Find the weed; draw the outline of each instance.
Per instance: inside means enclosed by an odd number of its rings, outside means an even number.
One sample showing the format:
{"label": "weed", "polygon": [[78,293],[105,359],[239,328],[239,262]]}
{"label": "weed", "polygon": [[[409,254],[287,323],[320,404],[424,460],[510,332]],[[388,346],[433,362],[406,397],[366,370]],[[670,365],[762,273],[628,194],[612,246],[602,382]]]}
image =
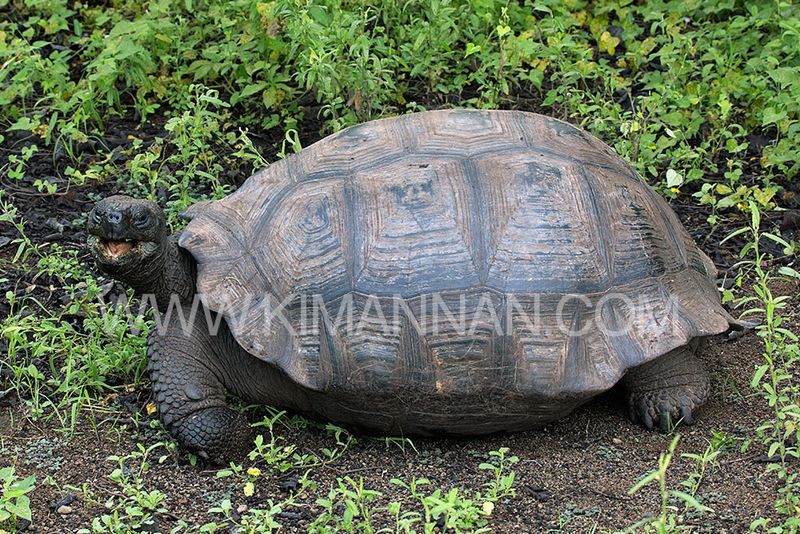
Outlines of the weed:
{"label": "weed", "polygon": [[13,532],[20,520],[32,521],[32,516],[30,506],[30,500],[27,494],[35,490],[36,478],[34,474],[21,480],[16,476],[14,466],[7,466],[0,469],[0,486],[2,490],[0,494],[0,529],[7,528]]}
{"label": "weed", "polygon": [[[404,488],[422,507],[422,521],[425,527],[425,532],[431,531],[434,525],[439,525],[444,530],[479,532],[484,530],[497,502],[503,498],[516,495],[513,485],[516,477],[516,473],[508,468],[518,462],[517,456],[507,456],[508,447],[489,452],[490,461],[479,464],[479,469],[491,472],[494,478],[483,484],[485,493],[476,492],[472,495],[460,488],[453,488],[446,492],[439,487],[428,494],[424,489],[432,484],[429,479],[413,477],[408,483],[398,479],[392,479],[391,483]],[[404,525],[411,526],[417,519],[413,512],[405,512]],[[399,513],[398,505],[394,505],[395,514]]]}
{"label": "weed", "polygon": [[[150,468],[150,457],[156,449],[165,448],[170,452],[170,448],[166,443],[158,442],[147,447],[137,443],[137,449],[129,454],[121,456],[116,455],[110,456],[108,460],[115,463],[116,467],[108,477],[117,487],[119,491],[113,492],[107,500],[101,502],[96,494],[85,485],[81,491],[90,506],[100,505],[108,511],[92,520],[92,532],[137,532],[154,528],[154,515],[167,511],[162,505],[166,497],[164,493],[156,489],[148,490],[144,487],[143,476]],[[166,454],[157,459],[160,464],[170,456]],[[89,533],[89,529],[82,529],[77,532]]]}
{"label": "weed", "polygon": [[83,408],[94,404],[93,399],[99,394],[116,388],[114,377],[131,377],[133,382],[139,381],[144,373],[144,358],[145,338],[131,334],[146,329],[146,323],[129,324],[117,315],[105,313],[104,305],[98,305],[99,283],[78,258],[77,251],[64,249],[57,245],[35,246],[26,234],[24,222],[18,217],[16,208],[0,194],[1,219],[14,225],[19,237],[12,241],[18,246],[12,262],[26,262],[37,256],[35,280],[47,275],[65,289],[69,298],[60,309],[44,305],[32,296],[19,297],[12,291],[5,293],[11,313],[0,321],[0,339],[4,343],[6,355],[0,362],[0,368],[9,376],[13,388],[25,401],[33,418],[57,416],[63,428],[74,429],[77,418]]}
{"label": "weed", "polygon": [[[265,167],[273,157],[255,146],[252,139],[271,140],[278,158],[298,152],[309,123],[329,132],[364,120],[433,107],[517,107],[571,119],[606,141],[666,197],[705,205],[712,235],[733,214],[751,212],[751,225],[736,235],[749,238],[736,287],[755,279],[755,298],[742,301],[764,320],[757,330],[766,347],[751,384],[772,411],[755,438],[763,444],[780,484],[774,517],[754,521],[753,530],[797,531],[800,482],[791,468],[798,455],[798,338],[785,321],[789,301],[770,292],[776,277],[797,275],[789,266],[775,269],[759,243],[769,239],[789,256],[797,253],[796,243],[760,229],[760,214],[794,199],[790,184],[800,169],[800,10],[793,2],[529,2],[445,0],[325,0],[202,0],[92,3],[57,0],[0,0],[0,141],[4,148],[0,176],[10,187],[0,191],[0,222],[16,232],[0,264],[6,272],[19,273],[18,287],[5,295],[9,312],[0,319],[0,376],[3,391],[16,392],[32,419],[54,417],[62,429],[73,430],[80,415],[108,410],[107,397],[143,382],[147,319],[113,312],[102,301],[106,286],[84,266],[84,257],[67,246],[38,243],[27,235],[15,195],[69,201],[76,187],[97,182],[164,205],[172,230],[182,228],[181,212],[196,201],[223,196],[249,171]],[[330,488],[327,526],[368,528],[387,520],[399,531],[486,528],[495,503],[513,496],[513,458],[500,448],[480,467],[490,478],[478,493],[460,488],[435,488],[423,477],[399,484],[414,497],[403,503],[370,493],[368,481],[340,479]],[[320,426],[300,417],[275,412],[257,428],[263,432],[246,464],[228,470],[246,494],[259,492],[268,476],[300,473],[310,488],[310,471],[350,456],[356,439],[339,427],[326,427],[332,442],[319,450],[306,452],[283,434]],[[113,504],[97,524],[96,530],[148,528],[147,518],[159,513],[162,495],[147,490],[123,469],[144,458],[124,459]],[[215,510],[243,532],[261,532],[277,528],[283,514],[299,501],[272,499],[241,514],[224,498]],[[704,450],[684,455],[695,469],[678,487],[698,502],[728,440],[714,435]],[[695,506],[665,488],[666,464],[654,476],[667,500],[649,528],[659,530],[680,522],[678,507],[688,514]],[[102,131],[136,123],[149,126],[142,138],[107,149]],[[443,466],[445,457],[435,448],[419,454],[419,465]],[[32,441],[28,457],[36,465],[50,445]],[[558,514],[563,522],[594,512],[568,506]],[[619,460],[615,447],[599,447],[597,455]],[[229,527],[208,523],[199,530],[211,533]],[[404,451],[410,440],[386,440]],[[120,306],[131,306],[130,296],[122,294]],[[50,160],[54,171],[38,172]],[[674,447],[661,459],[668,465]]]}
{"label": "weed", "polygon": [[[254,464],[247,468],[234,462],[230,463],[229,467],[218,471],[216,475],[219,478],[235,477],[244,483],[242,490],[246,498],[255,494],[257,482],[264,476],[285,474],[290,471],[300,471],[304,473],[297,482],[304,488],[312,483],[308,480],[310,470],[330,463],[340,458],[355,441],[354,437],[344,429],[329,423],[323,427],[336,441],[334,447],[323,447],[318,452],[300,453],[297,445],[288,443],[285,437],[276,433],[276,425],[287,425],[286,412],[272,410],[270,414],[254,425],[255,428],[266,428],[268,435],[267,439],[263,433],[259,433],[254,440],[254,449],[250,451],[247,458]],[[303,419],[305,426],[307,421]]]}
{"label": "weed", "polygon": [[559,527],[558,532],[562,531],[566,525],[573,521],[576,518],[597,516],[601,510],[598,506],[583,508],[574,503],[567,503],[563,510],[559,510],[558,515]]}
{"label": "weed", "polygon": [[489,452],[490,461],[479,464],[479,469],[488,471],[492,473],[494,478],[483,485],[486,492],[484,497],[489,501],[494,502],[507,496],[515,496],[516,492],[513,487],[515,479],[515,472],[509,468],[519,462],[518,456],[507,456],[509,450],[506,446],[499,449]]}
{"label": "weed", "polygon": [[64,444],[61,440],[55,439],[42,438],[31,442],[25,447],[25,456],[24,465],[34,467],[40,471],[47,470],[53,473],[57,473],[62,469],[63,461],[62,448]]}
{"label": "weed", "polygon": [[[316,484],[309,478],[310,470],[306,470],[297,480],[298,489],[288,498],[277,503],[271,499],[266,500],[266,506],[260,506],[248,509],[244,512],[235,511],[230,499],[224,498],[219,505],[209,509],[210,513],[222,514],[227,520],[236,525],[243,531],[249,533],[267,533],[279,530],[282,526],[278,520],[282,512],[290,508],[301,506],[298,502],[308,490],[316,490]],[[246,497],[252,497],[254,488],[252,481],[263,475],[259,469],[250,467],[247,471],[247,475],[252,478],[245,486],[244,493]],[[214,532],[217,525],[212,524],[207,531]],[[232,472],[238,472],[236,467],[233,463]]]}
{"label": "weed", "polygon": [[[232,523],[237,525],[241,531],[250,534],[272,533],[282,528],[282,524],[277,520],[285,506],[283,503],[275,504],[272,499],[267,500],[266,507],[254,509],[243,515],[234,514],[233,505],[229,499],[224,499],[219,506],[213,507],[209,512],[222,514]],[[209,530],[207,525],[207,532],[216,532],[216,524],[214,528]],[[221,528],[225,528],[224,524]]]}
{"label": "weed", "polygon": [[28,145],[21,150],[21,154],[19,156],[15,154],[10,155],[8,159],[9,165],[7,172],[8,177],[14,180],[21,180],[25,175],[25,168],[34,153],[38,152],[38,147],[35,145]]}
{"label": "weed", "polygon": [[789,296],[774,296],[770,287],[775,276],[800,278],[800,273],[787,266],[779,267],[776,275],[766,268],[767,258],[760,245],[762,239],[768,239],[783,247],[785,253],[791,253],[792,246],[781,237],[772,233],[760,231],[761,214],[758,206],[751,201],[749,205],[751,215],[750,226],[732,233],[726,239],[743,234],[749,234],[750,239],[740,253],[742,260],[736,266],[755,278],[754,289],[756,296],[740,299],[740,305],[750,304],[754,306],[745,313],[759,315],[764,321],[755,328],[764,343],[764,362],[757,368],[750,384],[767,402],[773,413],[773,417],[764,422],[756,431],[767,448],[767,456],[773,460],[768,466],[768,470],[776,475],[781,484],[775,504],[776,510],[783,520],[779,525],[769,518],[760,518],[751,523],[751,529],[766,529],[770,532],[792,532],[800,528],[800,483],[797,472],[788,465],[790,461],[800,459],[800,384],[797,380],[797,367],[800,362],[800,351],[797,334],[785,326],[782,314]]}
{"label": "weed", "polygon": [[603,458],[611,460],[620,460],[624,458],[624,453],[613,446],[601,446],[596,450],[595,454]]}
{"label": "weed", "polygon": [[5,198],[6,191],[0,189],[0,222],[13,226],[18,235],[9,243],[18,247],[11,261],[12,264],[20,263],[25,264],[31,254],[37,254],[39,246],[35,245],[27,235],[25,231],[25,224],[13,203]]}
{"label": "weed", "polygon": [[[144,372],[145,339],[141,337],[130,336],[128,323],[120,319],[113,323],[95,314],[84,319],[80,328],[60,315],[38,305],[22,304],[27,308],[32,307],[36,314],[13,313],[2,321],[2,338],[7,346],[7,355],[1,365],[10,371],[12,382],[19,394],[27,396],[26,401],[34,418],[57,416],[63,427],[72,430],[82,408],[93,405],[93,398],[99,393],[115,389],[111,377],[130,377],[135,382],[140,380]],[[17,304],[12,293],[7,296],[14,312]],[[85,300],[71,305],[79,308],[85,304]]]}
{"label": "weed", "polygon": [[[243,126],[294,128],[304,112],[298,102],[306,91],[318,103],[329,130],[418,106],[417,97],[443,101],[455,95],[465,105],[496,108],[515,90],[533,95],[548,112],[576,117],[660,185],[669,197],[688,191],[716,209],[744,208],[751,199],[768,209],[775,205],[775,175],[794,176],[798,170],[798,47],[797,6],[786,2],[748,6],[713,5],[698,10],[696,1],[662,6],[647,2],[617,8],[602,4],[467,2],[462,0],[362,2],[281,0],[272,2],[201,0],[185,3],[156,2],[146,10],[65,8],[43,15],[34,4],[26,4],[1,26],[0,62],[3,66],[2,115],[15,129],[31,131],[49,144],[64,138],[64,146],[87,139],[85,132],[111,115],[131,110],[143,123],[150,114],[180,109],[197,96],[192,83],[218,90],[243,111],[230,119]],[[768,137],[760,157],[759,183],[744,183],[740,161],[751,147],[750,135],[763,133]],[[725,176],[701,184],[707,174]]]}
{"label": "weed", "polygon": [[371,505],[382,494],[378,491],[366,489],[362,477],[357,481],[347,475],[344,479],[339,478],[326,497],[317,499],[316,503],[322,508],[322,512],[309,527],[309,532],[318,533],[341,530],[349,532],[355,531],[368,533],[373,532],[372,519],[374,512]]}
{"label": "weed", "polygon": [[703,505],[692,495],[683,491],[667,489],[667,471],[672,459],[680,437],[679,433],[673,439],[669,446],[668,450],[660,455],[657,469],[648,474],[635,484],[627,493],[633,494],[653,482],[657,482],[661,498],[661,505],[659,515],[644,519],[628,529],[635,532],[641,529],[647,532],[653,532],[664,533],[678,531],[678,524],[675,515],[676,507],[670,504],[670,499],[673,498],[683,503],[685,508],[689,508],[701,512],[714,512],[709,508]]}
{"label": "weed", "polygon": [[695,461],[695,468],[688,478],[680,484],[686,488],[689,495],[696,498],[700,487],[707,475],[708,470],[714,471],[718,464],[718,457],[726,448],[730,448],[733,440],[721,433],[711,431],[714,437],[709,441],[707,446],[702,453],[682,453],[681,456]]}
{"label": "weed", "polygon": [[406,453],[406,447],[410,447],[414,452],[414,453],[419,454],[419,452],[413,442],[410,438],[400,437],[385,437],[381,438],[376,438],[384,443],[387,448],[393,446],[398,448],[401,452]]}

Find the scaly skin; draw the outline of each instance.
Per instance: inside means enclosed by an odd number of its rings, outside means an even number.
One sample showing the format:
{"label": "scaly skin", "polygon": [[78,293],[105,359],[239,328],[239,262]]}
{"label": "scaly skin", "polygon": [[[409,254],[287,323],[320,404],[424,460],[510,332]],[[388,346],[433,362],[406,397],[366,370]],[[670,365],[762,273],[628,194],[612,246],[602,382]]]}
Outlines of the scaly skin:
{"label": "scaly skin", "polygon": [[152,295],[158,310],[163,313],[178,304],[187,304],[192,302],[195,294],[196,265],[191,255],[177,245],[177,236],[171,236],[163,242],[158,260],[158,268],[152,264],[150,269],[142,269],[134,271],[124,280],[141,295]]}
{"label": "scaly skin", "polygon": [[[157,324],[149,338],[149,369],[160,417],[181,445],[196,452],[202,457],[217,461],[240,457],[252,443],[250,426],[242,415],[227,407],[226,390],[246,392],[246,388],[236,387],[237,383],[247,382],[245,376],[229,376],[239,370],[244,374],[248,366],[243,361],[230,364],[231,370],[226,370],[225,357],[242,352],[224,325],[219,335],[211,336],[203,313],[195,313],[195,322],[184,328],[179,319],[179,311],[186,317],[191,317],[191,306],[199,304],[194,302],[196,266],[190,254],[178,246],[176,236],[167,236],[165,215],[155,203],[114,195],[98,203],[89,215],[90,248],[100,269],[110,276],[132,287],[145,301],[157,308]],[[118,242],[129,241],[133,244],[127,253],[117,256],[108,254],[107,241]],[[263,379],[261,385],[269,388],[269,377],[257,377]]]}
{"label": "scaly skin", "polygon": [[[198,319],[186,332],[174,315],[163,332],[153,331],[149,339],[149,369],[154,395],[161,420],[182,446],[195,452],[204,459],[241,458],[252,444],[251,429],[243,415],[227,407],[224,374],[220,371],[221,355],[233,347],[221,336],[210,336],[202,314],[198,314]],[[187,315],[190,309],[186,307],[183,311]]]}
{"label": "scaly skin", "polygon": [[708,399],[710,388],[709,378],[701,361],[696,357],[695,353],[700,343],[696,340],[686,346],[681,347],[645,364],[629,370],[624,379],[628,401],[630,418],[650,429],[657,427],[663,432],[669,432],[673,426],[679,423],[693,424],[693,411],[704,403]]}
{"label": "scaly skin", "polygon": [[[196,313],[194,322],[187,326],[182,325],[177,313],[173,313],[162,331],[153,330],[149,340],[149,370],[159,414],[163,423],[182,446],[215,463],[241,458],[252,448],[254,435],[245,417],[228,407],[226,400],[227,391],[251,403],[287,405],[293,399],[292,408],[305,411],[311,409],[307,399],[285,375],[269,364],[251,356],[238,345],[224,321],[219,321],[219,329],[215,335],[211,335],[204,313]],[[183,317],[190,317],[190,306],[183,306]]]}

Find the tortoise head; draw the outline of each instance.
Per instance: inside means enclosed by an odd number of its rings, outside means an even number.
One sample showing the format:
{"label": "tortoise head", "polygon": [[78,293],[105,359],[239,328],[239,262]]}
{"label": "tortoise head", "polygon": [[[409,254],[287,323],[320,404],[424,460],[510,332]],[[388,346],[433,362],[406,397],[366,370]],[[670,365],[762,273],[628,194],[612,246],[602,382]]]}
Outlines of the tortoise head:
{"label": "tortoise head", "polygon": [[158,271],[163,263],[164,250],[168,239],[168,233],[165,215],[158,205],[150,201],[118,195],[106,198],[98,202],[91,211],[88,218],[87,227],[89,235],[88,244],[99,268],[107,274],[123,281],[131,275]]}

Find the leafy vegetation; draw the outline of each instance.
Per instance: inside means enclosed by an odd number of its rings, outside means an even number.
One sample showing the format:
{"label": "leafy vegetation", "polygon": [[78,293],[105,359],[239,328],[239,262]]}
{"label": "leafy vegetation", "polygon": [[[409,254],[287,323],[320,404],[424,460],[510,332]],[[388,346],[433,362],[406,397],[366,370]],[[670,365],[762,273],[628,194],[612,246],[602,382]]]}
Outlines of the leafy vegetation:
{"label": "leafy vegetation", "polygon": [[0,533],[4,527],[14,530],[20,520],[32,521],[30,501],[28,494],[35,489],[36,477],[32,475],[21,480],[16,476],[14,466],[0,468],[0,508]]}
{"label": "leafy vegetation", "polygon": [[[69,297],[60,309],[48,308],[33,297],[18,298],[16,292],[8,291],[5,296],[11,312],[0,320],[1,334],[6,353],[2,365],[18,392],[24,392],[30,415],[34,420],[44,416],[56,416],[64,428],[73,428],[77,417],[84,406],[93,405],[104,392],[116,389],[115,380],[124,377],[139,381],[145,369],[146,324],[140,316],[132,325],[119,315],[111,313],[98,301],[101,291],[98,281],[78,259],[76,250],[64,250],[56,244],[48,248],[33,245],[25,233],[24,223],[16,217],[16,207],[0,198],[4,211],[2,218],[16,226],[20,234],[13,262],[30,256],[36,258],[34,278],[45,277],[66,290]],[[0,260],[4,264],[12,264],[7,260]]]}
{"label": "leafy vegetation", "polygon": [[[760,517],[751,524],[751,530],[763,529],[769,532],[794,532],[800,529],[800,480],[796,466],[790,465],[800,459],[800,371],[800,351],[797,333],[785,325],[785,314],[788,297],[774,296],[771,289],[771,283],[776,275],[763,267],[766,261],[766,256],[761,247],[762,240],[767,239],[777,243],[787,250],[793,246],[777,235],[761,231],[761,215],[757,205],[751,204],[751,227],[742,229],[752,238],[742,251],[743,260],[739,265],[752,271],[755,278],[754,296],[742,300],[753,305],[747,312],[763,317],[763,322],[755,328],[764,343],[764,363],[758,367],[750,384],[772,409],[773,416],[757,429],[758,437],[767,446],[768,470],[775,473],[782,486],[775,504],[781,522]],[[800,274],[791,268],[784,266],[777,270],[777,275],[800,278]]]}
{"label": "leafy vegetation", "polygon": [[[143,124],[158,113],[173,117],[167,130],[175,134],[184,163],[202,167],[185,169],[173,179],[191,181],[198,170],[210,181],[217,174],[181,140],[182,131],[201,146],[207,138],[186,122],[189,111],[197,122],[204,120],[197,104],[200,84],[223,95],[201,98],[207,111],[234,106],[237,112],[226,119],[239,126],[291,130],[315,108],[328,131],[383,115],[421,109],[424,102],[458,102],[461,106],[493,107],[509,105],[522,96],[546,112],[571,117],[606,141],[672,197],[685,187],[714,208],[746,207],[749,199],[766,208],[775,206],[776,176],[795,177],[800,159],[800,83],[798,79],[800,28],[797,5],[787,2],[734,3],[706,1],[621,3],[464,1],[457,0],[372,2],[279,0],[273,2],[201,0],[178,2],[163,0],[134,5],[114,1],[109,8],[70,5],[64,0],[4,0],[9,17],[0,25],[1,120],[13,131],[30,131],[48,146],[57,145],[77,159],[80,147],[117,117],[131,113]],[[12,178],[21,176],[32,148],[11,159]],[[755,165],[745,157],[766,144]],[[82,184],[87,175],[75,174],[66,177]],[[744,165],[752,178],[743,182]],[[307,96],[318,105],[310,109]],[[181,188],[170,195],[181,198]]]}
{"label": "leafy vegetation", "polygon": [[[641,529],[646,532],[656,532],[660,534],[677,531],[679,527],[675,514],[677,507],[670,504],[670,498],[682,502],[685,506],[701,512],[712,512],[714,511],[698,502],[692,494],[678,490],[668,490],[667,485],[667,471],[681,435],[675,435],[667,451],[661,454],[658,463],[658,468],[645,476],[630,489],[628,493],[633,494],[652,482],[658,483],[661,500],[660,514],[643,520],[630,528],[635,531]],[[692,475],[692,483],[696,481],[695,471]]]}
{"label": "leafy vegetation", "polygon": [[[79,245],[67,239],[46,239],[40,228],[49,224],[26,209],[38,199],[49,205],[80,199],[62,236],[81,227],[82,209],[98,196],[119,191],[153,199],[166,208],[172,229],[181,229],[180,213],[198,200],[225,196],[253,171],[328,133],[365,120],[438,107],[522,108],[568,119],[605,140],[667,198],[701,209],[709,236],[730,235],[719,244],[742,246],[739,263],[729,270],[725,299],[761,322],[756,331],[763,344],[763,361],[754,371],[751,386],[770,414],[749,436],[710,435],[704,448],[679,454],[677,437],[662,455],[656,470],[630,486],[640,495],[657,486],[659,509],[634,527],[662,532],[681,529],[687,519],[714,517],[705,487],[724,457],[749,448],[764,451],[768,473],[778,484],[773,514],[752,520],[753,531],[792,532],[800,530],[798,336],[790,298],[772,293],[785,279],[799,276],[791,266],[798,245],[772,227],[779,208],[797,206],[795,183],[800,167],[800,9],[791,1],[644,1],[356,0],[162,0],[96,3],[61,0],[0,0],[0,222],[2,226],[0,263],[4,297],[0,319],[0,401],[14,393],[25,419],[51,425],[67,437],[120,416],[120,397],[146,391],[145,364],[147,318],[135,313],[137,301],[96,275]],[[272,532],[300,509],[314,531],[474,531],[490,527],[494,511],[517,498],[516,458],[504,446],[483,456],[475,472],[478,488],[435,483],[425,472],[391,482],[402,498],[374,486],[368,473],[335,474],[325,485],[318,482],[358,448],[358,439],[334,425],[323,427],[281,412],[269,412],[256,427],[260,435],[246,460],[215,473],[231,490],[208,507],[220,522],[197,526],[177,517],[175,531],[216,532],[234,525],[244,532]],[[160,441],[111,458],[110,492],[90,486],[75,489],[94,513],[91,532],[124,532],[153,529],[166,513],[166,491],[145,484],[156,449],[165,451],[156,465],[179,465],[173,443]],[[6,457],[7,445],[0,435],[0,533],[32,519],[28,500],[37,479],[16,476],[25,467]],[[291,439],[294,432],[312,430],[326,443],[313,449]],[[142,409],[123,423],[138,431],[154,405],[141,401]],[[691,469],[675,490],[667,476],[680,460]],[[278,477],[295,479],[288,497],[268,492]],[[408,439],[385,440],[403,454],[422,455]],[[608,445],[597,454],[610,461],[624,460],[624,454]],[[582,513],[573,504],[563,515],[565,524]],[[242,497],[252,506],[240,510]]]}

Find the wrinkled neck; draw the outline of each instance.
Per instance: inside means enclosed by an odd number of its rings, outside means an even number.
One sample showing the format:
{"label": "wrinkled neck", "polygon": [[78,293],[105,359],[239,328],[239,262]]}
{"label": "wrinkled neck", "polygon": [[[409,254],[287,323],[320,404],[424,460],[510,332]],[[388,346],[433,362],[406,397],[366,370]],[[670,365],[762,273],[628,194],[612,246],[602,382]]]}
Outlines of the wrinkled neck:
{"label": "wrinkled neck", "polygon": [[172,305],[191,303],[195,293],[195,280],[196,268],[194,260],[188,252],[178,246],[175,236],[166,239],[158,254],[145,264],[140,265],[134,270],[120,277],[121,281],[131,286],[137,294],[164,313]]}

